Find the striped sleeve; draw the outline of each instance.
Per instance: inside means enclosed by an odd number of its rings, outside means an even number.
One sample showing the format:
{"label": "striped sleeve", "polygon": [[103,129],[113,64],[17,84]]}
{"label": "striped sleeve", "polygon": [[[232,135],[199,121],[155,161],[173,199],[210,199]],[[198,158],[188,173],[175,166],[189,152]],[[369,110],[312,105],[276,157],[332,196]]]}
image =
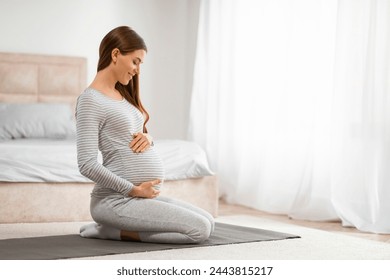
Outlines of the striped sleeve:
{"label": "striped sleeve", "polygon": [[105,113],[103,108],[92,94],[88,94],[82,93],[77,100],[76,112],[77,128],[77,154],[78,166],[81,174],[100,185],[108,187],[116,191],[127,197],[133,186],[132,183],[120,177],[113,173],[97,161],[98,155],[98,146],[99,128],[103,125],[105,118]]}

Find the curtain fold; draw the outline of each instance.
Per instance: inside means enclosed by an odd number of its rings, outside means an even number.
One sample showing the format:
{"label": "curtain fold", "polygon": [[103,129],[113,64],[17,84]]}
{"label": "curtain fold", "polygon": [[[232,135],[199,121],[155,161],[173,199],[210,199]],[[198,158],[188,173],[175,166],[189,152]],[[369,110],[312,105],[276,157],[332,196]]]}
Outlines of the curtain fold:
{"label": "curtain fold", "polygon": [[390,70],[390,1],[360,0],[358,1],[339,1],[338,14],[335,78],[335,85],[333,107],[333,116],[340,116],[333,119],[334,151],[333,157],[332,188],[332,202],[344,225],[353,226],[364,231],[380,233],[390,233],[390,206],[388,202],[390,198],[390,108],[389,92]]}
{"label": "curtain fold", "polygon": [[206,150],[211,166],[218,174],[221,194],[228,202],[244,205],[272,213],[285,214],[297,219],[320,220],[342,220],[343,224],[374,232],[390,232],[390,223],[385,215],[390,209],[384,202],[390,198],[389,187],[390,179],[386,172],[389,166],[389,88],[389,19],[390,13],[388,1],[362,0],[238,0],[205,0],[201,2],[189,128],[189,139],[196,141]]}

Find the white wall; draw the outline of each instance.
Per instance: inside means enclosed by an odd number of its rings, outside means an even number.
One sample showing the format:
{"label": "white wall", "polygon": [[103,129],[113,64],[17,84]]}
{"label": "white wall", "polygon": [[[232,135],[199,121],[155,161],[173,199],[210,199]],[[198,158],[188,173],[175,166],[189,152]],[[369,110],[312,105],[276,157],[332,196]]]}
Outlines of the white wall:
{"label": "white wall", "polygon": [[199,6],[198,0],[61,0],[57,1],[49,0],[0,0],[0,51],[73,56],[80,56],[88,58],[88,84],[92,81],[96,71],[99,44],[104,35],[113,28],[120,25],[127,25],[132,27],[144,38],[149,51],[141,70],[141,93],[142,99],[151,116],[148,128],[155,138],[173,138],[186,139],[189,103],[192,84],[192,74],[196,42],[197,19]]}

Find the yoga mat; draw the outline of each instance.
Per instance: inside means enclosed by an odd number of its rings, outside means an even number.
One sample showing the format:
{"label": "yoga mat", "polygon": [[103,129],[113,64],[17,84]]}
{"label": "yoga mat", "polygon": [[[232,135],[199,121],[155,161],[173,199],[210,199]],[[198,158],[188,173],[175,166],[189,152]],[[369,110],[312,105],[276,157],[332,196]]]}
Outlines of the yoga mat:
{"label": "yoga mat", "polygon": [[294,238],[300,238],[295,235],[267,230],[233,225],[221,223],[216,223],[215,230],[211,237],[206,241],[200,244],[165,244],[107,240],[82,238],[78,235],[65,235],[25,238],[5,239],[0,241],[0,260],[46,260],[75,258],[121,254],[176,249],[199,247],[212,246],[251,242],[270,241]]}

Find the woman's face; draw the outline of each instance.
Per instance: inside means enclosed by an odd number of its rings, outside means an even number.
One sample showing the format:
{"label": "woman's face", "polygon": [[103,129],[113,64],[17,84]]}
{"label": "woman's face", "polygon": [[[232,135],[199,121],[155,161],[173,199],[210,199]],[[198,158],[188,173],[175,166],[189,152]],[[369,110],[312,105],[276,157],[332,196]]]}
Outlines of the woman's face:
{"label": "woman's face", "polygon": [[[140,64],[143,63],[146,54],[145,50],[140,49],[124,55],[119,52],[116,57],[116,62],[114,65],[115,72],[117,80],[123,85],[127,85],[130,81],[134,75],[138,74],[140,70]],[[114,58],[113,58],[115,63],[115,57]]]}

